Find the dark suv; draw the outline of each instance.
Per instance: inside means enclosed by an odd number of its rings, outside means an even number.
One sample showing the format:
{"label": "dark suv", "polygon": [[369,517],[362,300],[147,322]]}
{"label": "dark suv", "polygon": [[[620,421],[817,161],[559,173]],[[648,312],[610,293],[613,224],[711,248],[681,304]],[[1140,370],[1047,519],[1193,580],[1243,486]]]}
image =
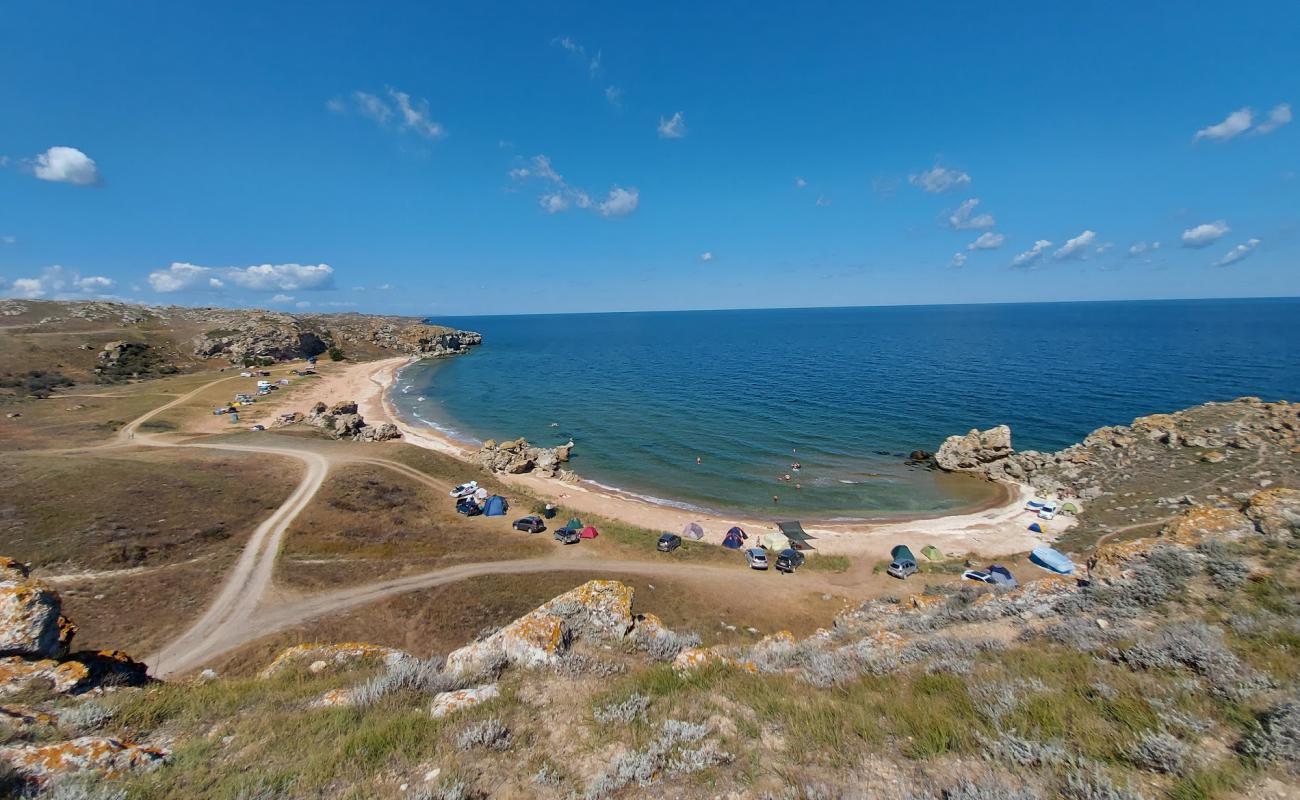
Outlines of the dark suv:
{"label": "dark suv", "polygon": [[579,531],[571,528],[561,528],[556,531],[554,535],[555,539],[563,544],[576,544],[580,542],[581,536]]}
{"label": "dark suv", "polygon": [[661,552],[670,552],[681,546],[682,540],[679,535],[670,533],[663,533],[659,539],[657,545],[657,550]]}
{"label": "dark suv", "polygon": [[538,533],[544,531],[546,527],[541,517],[534,515],[530,515],[515,521],[512,527],[517,530],[529,533]]}
{"label": "dark suv", "polygon": [[804,554],[794,549],[787,549],[780,552],[775,562],[775,567],[778,572],[785,573],[793,573],[798,567],[803,565],[806,560]]}

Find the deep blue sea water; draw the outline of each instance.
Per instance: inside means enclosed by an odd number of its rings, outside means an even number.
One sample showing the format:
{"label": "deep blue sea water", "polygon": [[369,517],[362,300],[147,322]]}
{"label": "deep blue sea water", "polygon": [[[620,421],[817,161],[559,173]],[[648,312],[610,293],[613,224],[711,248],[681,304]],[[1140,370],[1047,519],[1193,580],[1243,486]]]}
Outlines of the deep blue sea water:
{"label": "deep blue sea water", "polygon": [[[1101,425],[1126,423],[1137,416],[1246,395],[1300,401],[1300,299],[1076,303],[432,318],[434,322],[482,332],[485,343],[469,356],[415,365],[404,370],[392,395],[403,415],[472,440],[523,436],[540,445],[576,441],[574,468],[585,478],[635,493],[702,507],[827,518],[945,510],[969,503],[977,486],[904,466],[899,455],[917,448],[934,450],[947,435],[1007,422],[1018,449],[1054,450],[1069,445]],[[801,486],[779,481],[788,472]]]}

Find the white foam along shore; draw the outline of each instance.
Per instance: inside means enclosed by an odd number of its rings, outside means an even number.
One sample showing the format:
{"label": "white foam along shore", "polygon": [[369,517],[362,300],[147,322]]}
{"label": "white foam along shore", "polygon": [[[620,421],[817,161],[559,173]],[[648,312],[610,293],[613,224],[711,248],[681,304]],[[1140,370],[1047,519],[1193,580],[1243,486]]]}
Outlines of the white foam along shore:
{"label": "white foam along shore", "polygon": [[[959,514],[859,522],[817,522],[804,527],[816,540],[813,545],[822,553],[885,558],[894,543],[933,544],[946,553],[974,553],[990,557],[1024,552],[1059,535],[1074,523],[1072,519],[1059,518],[1051,524],[1047,537],[1029,531],[1030,515],[1023,507],[1034,494],[1028,486],[1005,484],[1006,497],[993,506]],[[594,515],[653,530],[678,532],[689,522],[699,522],[706,531],[705,540],[719,544],[728,529],[737,524],[751,534],[777,529],[774,521],[689,510],[658,504],[588,481],[570,483],[526,474],[497,476],[501,481],[581,515]],[[439,452],[469,463],[472,448],[431,427],[416,428],[399,414],[388,395],[401,369],[417,360],[401,357],[354,365],[363,380],[356,393],[361,414],[369,421],[389,421],[398,427],[407,443]]]}

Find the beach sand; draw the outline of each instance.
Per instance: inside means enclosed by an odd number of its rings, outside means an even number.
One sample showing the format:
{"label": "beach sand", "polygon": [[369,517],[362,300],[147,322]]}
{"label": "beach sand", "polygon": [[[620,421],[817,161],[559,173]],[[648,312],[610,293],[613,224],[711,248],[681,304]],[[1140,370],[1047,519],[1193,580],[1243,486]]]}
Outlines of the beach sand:
{"label": "beach sand", "polygon": [[[947,554],[1007,555],[1025,552],[1046,541],[1052,541],[1073,525],[1074,519],[1063,516],[1044,524],[1049,533],[1046,537],[1027,531],[1035,517],[1023,507],[1035,494],[1028,486],[1000,485],[1004,492],[994,505],[965,513],[934,517],[845,523],[811,522],[804,525],[819,553],[886,559],[892,546],[903,542],[916,547],[932,544]],[[679,532],[688,522],[699,522],[705,531],[705,541],[720,544],[727,530],[737,524],[752,536],[778,529],[774,521],[734,516],[720,516],[682,510],[626,496],[584,481],[575,484],[529,475],[498,475],[499,480],[580,514],[597,515],[657,531]],[[314,389],[313,395],[328,403],[354,398],[368,423],[391,422],[399,428],[406,442],[468,461],[472,450],[430,428],[412,426],[399,417],[387,396],[397,372],[412,359],[400,357],[333,368]],[[475,467],[466,471],[466,480],[473,479]]]}

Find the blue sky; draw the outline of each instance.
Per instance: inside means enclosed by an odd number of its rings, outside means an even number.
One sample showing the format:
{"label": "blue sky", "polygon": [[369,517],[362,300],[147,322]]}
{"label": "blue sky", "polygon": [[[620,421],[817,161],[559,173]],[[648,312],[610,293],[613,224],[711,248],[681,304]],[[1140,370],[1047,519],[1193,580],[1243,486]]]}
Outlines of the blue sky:
{"label": "blue sky", "polygon": [[1292,104],[1300,104],[1300,4],[1293,2],[1154,4],[901,3],[875,10],[853,3],[773,7],[755,3],[544,4],[31,2],[5,4],[0,27],[0,294],[21,297],[113,297],[144,302],[434,314],[1300,295],[1300,125],[1290,123]]}

